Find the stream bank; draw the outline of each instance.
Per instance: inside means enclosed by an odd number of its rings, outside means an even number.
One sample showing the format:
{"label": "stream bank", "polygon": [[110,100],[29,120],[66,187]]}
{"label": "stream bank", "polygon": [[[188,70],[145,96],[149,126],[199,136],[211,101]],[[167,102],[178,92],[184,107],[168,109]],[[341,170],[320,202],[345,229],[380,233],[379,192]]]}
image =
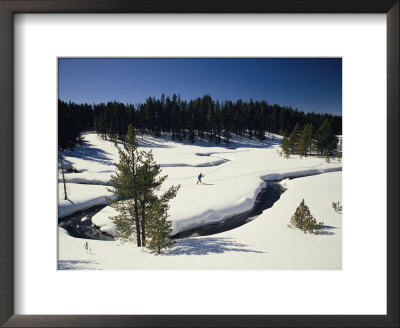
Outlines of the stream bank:
{"label": "stream bank", "polygon": [[[234,229],[253,220],[265,210],[273,206],[274,203],[279,200],[280,196],[285,190],[278,181],[268,181],[266,186],[259,193],[256,198],[253,208],[245,212],[228,217],[217,223],[213,223],[183,231],[170,237],[173,239],[178,239],[199,236],[204,236],[211,235]],[[92,223],[92,217],[108,205],[97,205],[62,218],[59,218],[58,225],[67,231],[69,235],[78,238],[101,240],[115,240],[112,236],[103,232]]]}
{"label": "stream bank", "polygon": [[245,212],[234,215],[216,223],[211,223],[183,231],[171,236],[172,239],[177,239],[200,236],[206,236],[220,233],[237,228],[253,220],[267,209],[272,207],[286,189],[277,181],[272,182],[268,180],[266,187],[261,190],[257,196],[252,209]]}

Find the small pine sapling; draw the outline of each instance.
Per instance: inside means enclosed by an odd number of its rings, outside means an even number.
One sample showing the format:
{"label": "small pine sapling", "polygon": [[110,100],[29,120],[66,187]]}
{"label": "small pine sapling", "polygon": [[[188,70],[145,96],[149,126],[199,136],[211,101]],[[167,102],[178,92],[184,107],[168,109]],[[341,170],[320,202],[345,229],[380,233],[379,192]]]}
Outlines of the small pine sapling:
{"label": "small pine sapling", "polygon": [[310,212],[309,207],[305,203],[304,198],[298,207],[297,207],[295,212],[291,218],[290,222],[290,226],[297,228],[301,230],[305,233],[309,232],[310,233],[318,234],[318,230],[320,230],[324,223],[322,222],[317,222]]}

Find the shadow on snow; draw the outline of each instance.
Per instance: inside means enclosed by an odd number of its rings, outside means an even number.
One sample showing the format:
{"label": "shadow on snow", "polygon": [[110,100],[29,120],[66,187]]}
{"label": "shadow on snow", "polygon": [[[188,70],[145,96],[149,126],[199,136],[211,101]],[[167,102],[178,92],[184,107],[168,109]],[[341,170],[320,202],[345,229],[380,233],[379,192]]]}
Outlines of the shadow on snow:
{"label": "shadow on snow", "polygon": [[196,136],[195,142],[192,144],[188,138],[181,140],[177,139],[173,140],[172,139],[171,133],[163,133],[157,137],[148,134],[144,134],[142,139],[141,133],[137,133],[136,137],[140,147],[161,148],[172,148],[176,147],[170,142],[182,145],[187,145],[203,147],[215,147],[223,149],[233,150],[241,148],[266,148],[281,144],[281,138],[277,137],[266,136],[264,140],[260,140],[255,137],[251,138],[244,136],[232,136],[228,145],[221,139],[221,143],[217,144],[208,141],[207,137],[203,138]]}
{"label": "shadow on snow", "polygon": [[149,137],[147,134],[142,140],[139,134],[136,136],[138,143],[138,144],[140,147],[147,148],[173,148],[173,146],[167,144],[168,140],[159,139],[155,137],[154,138],[153,140],[149,139]]}
{"label": "shadow on snow", "polygon": [[164,254],[168,256],[185,255],[200,255],[221,254],[227,252],[237,252],[260,253],[265,253],[263,252],[250,249],[245,245],[237,242],[231,238],[213,237],[206,238],[188,238],[177,240],[175,246]]}
{"label": "shadow on snow", "polygon": [[98,262],[92,261],[87,261],[69,260],[71,261],[65,260],[61,260],[59,261],[58,262],[58,269],[61,270],[94,270],[93,265],[99,264]]}
{"label": "shadow on snow", "polygon": [[328,230],[339,229],[336,227],[323,225],[321,230],[319,232],[318,230],[318,235],[335,235],[335,233],[331,231]]}
{"label": "shadow on snow", "polygon": [[93,161],[103,164],[112,166],[115,164],[114,163],[109,153],[99,148],[93,147],[92,143],[85,142],[84,145],[77,147],[72,151],[64,151],[64,156],[72,157],[77,158],[84,160]]}

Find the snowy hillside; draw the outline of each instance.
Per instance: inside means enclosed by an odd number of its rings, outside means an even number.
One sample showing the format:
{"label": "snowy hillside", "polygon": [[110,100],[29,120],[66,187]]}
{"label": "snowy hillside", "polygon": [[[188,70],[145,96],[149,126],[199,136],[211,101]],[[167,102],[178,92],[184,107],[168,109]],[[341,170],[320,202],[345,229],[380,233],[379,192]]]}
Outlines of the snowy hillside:
{"label": "snowy hillside", "polygon": [[[173,234],[214,222],[219,222],[235,214],[244,212],[252,208],[260,190],[268,185],[268,180],[278,180],[290,177],[308,176],[291,180],[283,180],[282,185],[287,189],[276,203],[252,221],[235,229],[209,236],[180,239],[165,255],[155,256],[133,245],[120,245],[118,241],[88,240],[92,252],[87,253],[83,246],[85,240],[69,236],[61,227],[59,235],[59,269],[225,269],[341,269],[341,214],[336,213],[330,208],[333,201],[341,201],[341,164],[334,160],[328,163],[322,158],[300,158],[296,156],[286,159],[278,155],[280,138],[276,136],[263,141],[235,138],[229,146],[214,147],[206,143],[192,145],[172,142],[167,138],[159,139],[145,136],[143,140],[138,136],[139,146],[148,149],[153,149],[157,163],[161,165],[163,174],[169,175],[164,188],[180,183],[181,187],[176,198],[171,201],[169,214],[173,224]],[[74,150],[64,152],[65,164],[79,173],[66,173],[68,200],[64,200],[62,178],[59,174],[59,218],[94,205],[103,204],[111,194],[107,190],[110,177],[115,171],[114,163],[118,160],[117,150],[112,142],[102,140],[95,134],[85,134],[85,143]],[[303,197],[317,221],[324,221],[323,233],[319,235],[310,235],[288,227],[290,218]],[[92,221],[105,232],[113,234],[116,229],[108,218],[113,212],[108,206],[93,216]],[[202,184],[196,184],[197,176],[201,171],[205,176]]]}

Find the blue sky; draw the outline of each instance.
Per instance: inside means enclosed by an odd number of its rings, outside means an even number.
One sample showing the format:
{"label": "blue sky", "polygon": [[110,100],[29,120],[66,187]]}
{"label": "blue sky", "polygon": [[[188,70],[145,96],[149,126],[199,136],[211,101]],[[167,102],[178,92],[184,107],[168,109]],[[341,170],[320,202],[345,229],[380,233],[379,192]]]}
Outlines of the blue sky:
{"label": "blue sky", "polygon": [[171,97],[174,93],[180,94],[182,99],[193,99],[209,93],[214,100],[265,100],[269,103],[290,106],[306,112],[329,113],[335,115],[342,115],[342,58],[169,58],[59,58],[59,98],[62,100],[88,104],[115,101],[133,104],[143,102],[149,96],[159,98],[162,93]]}

